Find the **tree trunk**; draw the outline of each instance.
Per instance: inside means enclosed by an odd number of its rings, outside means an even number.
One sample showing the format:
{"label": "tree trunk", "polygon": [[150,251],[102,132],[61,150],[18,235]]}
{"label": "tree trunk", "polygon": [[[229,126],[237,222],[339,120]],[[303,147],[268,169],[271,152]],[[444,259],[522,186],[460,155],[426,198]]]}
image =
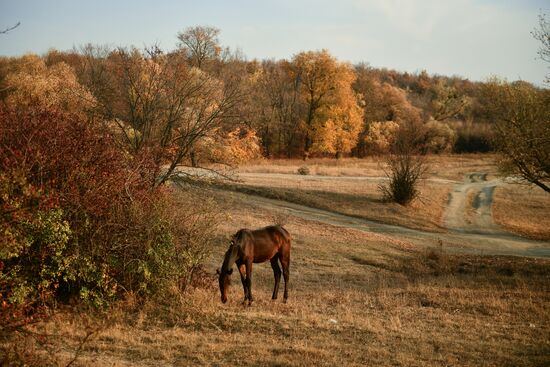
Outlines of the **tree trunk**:
{"label": "tree trunk", "polygon": [[198,167],[198,162],[196,156],[195,151],[191,151],[190,154],[191,163],[192,167]]}

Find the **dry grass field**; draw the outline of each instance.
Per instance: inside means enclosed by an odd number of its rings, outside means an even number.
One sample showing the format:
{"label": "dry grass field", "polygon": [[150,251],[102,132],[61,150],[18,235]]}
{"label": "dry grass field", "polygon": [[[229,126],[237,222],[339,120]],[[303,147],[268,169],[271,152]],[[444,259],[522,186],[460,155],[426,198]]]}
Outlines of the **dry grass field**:
{"label": "dry grass field", "polygon": [[528,237],[536,239],[550,240],[550,195],[537,187],[529,187],[524,185],[510,184],[496,189],[494,200],[493,215],[496,223],[513,232]]}
{"label": "dry grass field", "polygon": [[[296,159],[278,159],[253,161],[239,168],[238,172],[259,173],[285,173],[296,174],[299,167],[308,166],[311,175],[332,176],[371,176],[378,177],[384,175],[383,157],[368,157],[363,159],[353,158],[336,159],[328,158],[318,158],[305,161]],[[450,155],[441,154],[426,156],[426,162],[430,167],[428,177],[461,181],[466,173],[477,171],[490,172],[493,176],[497,171],[494,161],[495,156],[490,154],[472,154]]]}
{"label": "dry grass field", "polygon": [[420,186],[420,199],[407,206],[385,202],[377,186],[384,181],[379,179],[370,180],[345,177],[318,178],[314,176],[263,174],[258,176],[248,175],[243,175],[241,184],[230,186],[234,190],[242,192],[295,203],[361,218],[418,229],[434,231],[443,231],[441,224],[442,216],[451,186],[449,183],[429,182],[423,182]]}
{"label": "dry grass field", "polygon": [[[269,210],[256,205],[254,197],[213,189],[207,195],[215,197],[226,217],[218,233],[218,241],[193,289],[180,296],[168,295],[164,299],[142,305],[129,295],[127,301],[101,313],[76,312],[72,309],[62,309],[48,321],[33,325],[36,338],[20,336],[11,341],[17,350],[34,354],[42,364],[66,365],[78,356],[71,365],[148,366],[230,365],[263,366],[540,366],[550,364],[550,259],[495,256],[460,255],[437,243],[419,247],[399,238],[308,220],[280,210]],[[441,217],[448,193],[456,183],[427,181],[432,199],[408,208],[400,208],[381,202],[376,191],[377,182],[352,180],[350,176],[375,175],[375,162],[347,162],[344,168],[321,161],[314,172],[341,178],[337,180],[317,179],[313,176],[253,176],[262,173],[271,174],[294,173],[301,163],[281,161],[271,166],[263,163],[244,167],[239,171],[250,175],[243,178],[244,191],[281,198],[352,215],[441,232]],[[228,304],[221,304],[215,269],[220,266],[231,234],[241,227],[256,228],[281,221],[293,236],[289,302],[271,301],[273,274],[268,263],[254,265],[253,282],[254,305],[242,306],[243,292],[238,276],[234,274]],[[499,224],[533,233],[545,223],[543,219],[527,230],[526,217],[534,215],[549,217],[547,199],[520,186],[505,186],[496,189],[494,215]],[[496,172],[488,157],[435,158],[431,178],[460,182],[466,172]]]}

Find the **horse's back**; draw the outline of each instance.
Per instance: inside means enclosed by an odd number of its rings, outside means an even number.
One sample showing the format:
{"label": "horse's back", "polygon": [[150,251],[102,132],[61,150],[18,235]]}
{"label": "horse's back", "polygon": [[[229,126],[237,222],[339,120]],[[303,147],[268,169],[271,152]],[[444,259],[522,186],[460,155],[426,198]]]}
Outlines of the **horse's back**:
{"label": "horse's back", "polygon": [[273,226],[269,226],[253,231],[254,234],[260,234],[262,235],[267,234],[278,242],[288,242],[290,245],[291,238],[290,234],[285,228],[280,225],[271,225]]}
{"label": "horse's back", "polygon": [[241,244],[245,256],[249,256],[254,258],[254,262],[263,262],[268,260],[277,254],[286,253],[290,250],[290,234],[281,225],[273,225],[254,230],[244,229],[239,230],[235,235],[235,239]]}

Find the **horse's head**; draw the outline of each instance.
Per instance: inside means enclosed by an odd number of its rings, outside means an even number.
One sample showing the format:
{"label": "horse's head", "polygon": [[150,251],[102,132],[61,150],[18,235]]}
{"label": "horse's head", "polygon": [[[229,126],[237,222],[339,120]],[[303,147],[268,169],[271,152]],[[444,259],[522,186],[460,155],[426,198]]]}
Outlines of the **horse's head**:
{"label": "horse's head", "polygon": [[230,275],[232,274],[233,270],[232,268],[228,268],[226,269],[222,266],[221,270],[217,268],[217,273],[219,276],[219,283],[221,295],[221,299],[222,303],[226,303],[227,301],[227,296],[228,290],[230,283]]}
{"label": "horse's head", "polygon": [[219,283],[222,303],[226,303],[228,290],[230,283],[230,276],[233,271],[232,267],[235,262],[239,249],[238,250],[237,240],[234,235],[231,239],[229,247],[225,254],[223,263],[220,269],[217,269],[217,273],[219,276]]}

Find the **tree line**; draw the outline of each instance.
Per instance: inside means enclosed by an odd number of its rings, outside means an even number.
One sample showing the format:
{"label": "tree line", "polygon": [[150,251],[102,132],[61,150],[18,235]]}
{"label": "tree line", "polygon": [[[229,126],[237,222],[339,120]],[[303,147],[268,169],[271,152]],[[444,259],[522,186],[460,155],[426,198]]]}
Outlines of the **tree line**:
{"label": "tree line", "polygon": [[[255,156],[298,158],[314,156],[357,156],[387,153],[400,134],[415,132],[414,145],[422,153],[491,151],[495,148],[493,142],[495,117],[492,98],[485,92],[490,82],[473,82],[464,78],[430,75],[425,71],[410,73],[371,67],[367,64],[352,65],[338,60],[326,50],[301,52],[286,60],[248,60],[241,54],[220,45],[218,28],[197,26],[189,28],[177,35],[178,45],[174,50],[164,51],[155,46],[142,50],[131,47],[109,48],[89,45],[67,52],[52,50],[42,57],[32,55],[0,59],[0,98],[7,103],[22,94],[45,99],[50,105],[60,101],[64,109],[103,121],[105,125],[127,149],[135,153],[143,149],[156,149],[158,163],[168,159],[172,164],[159,182],[163,182],[178,164],[224,163],[233,164]],[[42,78],[44,90],[29,82],[30,78]],[[536,86],[521,82],[535,92],[540,91]],[[71,81],[76,87],[62,85]]]}

